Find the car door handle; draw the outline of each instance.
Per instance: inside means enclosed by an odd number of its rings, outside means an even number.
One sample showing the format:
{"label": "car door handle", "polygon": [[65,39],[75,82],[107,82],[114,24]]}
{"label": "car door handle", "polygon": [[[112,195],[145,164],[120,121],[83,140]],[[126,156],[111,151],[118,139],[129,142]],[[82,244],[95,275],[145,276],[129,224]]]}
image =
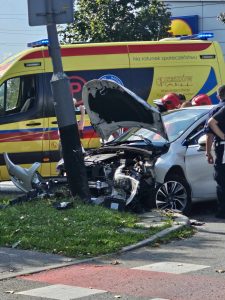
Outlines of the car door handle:
{"label": "car door handle", "polygon": [[51,124],[58,124],[57,121],[52,121]]}
{"label": "car door handle", "polygon": [[26,126],[37,126],[42,124],[38,122],[36,122],[38,123],[33,122],[35,123],[27,123]]}

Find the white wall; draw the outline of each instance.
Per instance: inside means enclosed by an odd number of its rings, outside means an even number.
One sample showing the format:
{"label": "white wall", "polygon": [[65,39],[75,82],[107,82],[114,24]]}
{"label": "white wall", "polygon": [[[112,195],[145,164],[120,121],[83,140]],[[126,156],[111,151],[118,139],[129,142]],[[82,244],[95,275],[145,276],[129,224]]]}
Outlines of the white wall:
{"label": "white wall", "polygon": [[183,1],[185,0],[174,1],[167,0],[163,2],[171,9],[172,17],[182,16],[195,15],[199,15],[199,32],[213,32],[214,36],[213,40],[215,40],[219,42],[222,48],[225,57],[225,24],[218,20],[217,21],[217,17],[221,12],[225,12],[225,1],[223,0],[212,1],[208,0],[201,1],[195,0]]}

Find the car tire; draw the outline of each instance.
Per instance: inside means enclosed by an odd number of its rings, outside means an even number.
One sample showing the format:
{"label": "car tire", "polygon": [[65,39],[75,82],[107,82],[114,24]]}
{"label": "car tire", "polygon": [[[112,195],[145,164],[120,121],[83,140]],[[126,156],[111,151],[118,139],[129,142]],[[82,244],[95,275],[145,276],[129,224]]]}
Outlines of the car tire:
{"label": "car tire", "polygon": [[168,177],[165,182],[158,187],[155,194],[155,198],[156,208],[161,209],[171,209],[180,211],[184,214],[188,215],[191,209],[191,193],[190,188],[185,178],[179,176],[174,174]]}

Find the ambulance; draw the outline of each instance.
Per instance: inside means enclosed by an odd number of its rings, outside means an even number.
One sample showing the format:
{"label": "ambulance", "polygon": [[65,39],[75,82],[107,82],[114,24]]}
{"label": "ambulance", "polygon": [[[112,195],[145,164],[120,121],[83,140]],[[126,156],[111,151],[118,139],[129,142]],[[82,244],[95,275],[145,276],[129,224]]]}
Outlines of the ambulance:
{"label": "ambulance", "polygon": [[[81,101],[82,88],[85,83],[92,79],[106,79],[113,80],[129,89],[151,104],[157,99],[169,92],[174,92],[184,94],[188,100],[200,93],[209,94],[213,103],[217,103],[216,92],[218,85],[222,84],[225,77],[224,58],[219,44],[215,41],[208,41],[209,33],[201,36],[175,38],[158,41],[142,42],[127,42],[61,45],[61,52],[64,71],[70,79],[71,92],[77,100]],[[9,179],[2,153],[7,152],[13,162],[27,168],[36,161],[41,163],[39,171],[43,177],[49,177],[56,176],[56,164],[59,159],[58,143],[59,139],[57,123],[50,84],[53,70],[47,44],[48,40],[30,44],[31,48],[19,53],[0,64],[0,181]],[[86,116],[83,134],[81,141],[84,148],[91,148],[100,146],[99,140],[90,123],[88,116]],[[79,121],[79,111],[76,117]]]}

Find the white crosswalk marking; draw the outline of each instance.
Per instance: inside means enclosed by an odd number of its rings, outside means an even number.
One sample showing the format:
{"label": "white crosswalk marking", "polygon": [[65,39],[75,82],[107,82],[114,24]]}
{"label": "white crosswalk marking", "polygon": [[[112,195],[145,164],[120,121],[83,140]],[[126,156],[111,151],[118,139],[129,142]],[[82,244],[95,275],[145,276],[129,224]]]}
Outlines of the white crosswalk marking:
{"label": "white crosswalk marking", "polygon": [[209,268],[211,266],[202,265],[192,264],[177,262],[158,262],[160,263],[156,263],[142,266],[132,268],[134,269],[150,271],[163,272],[176,274],[180,274],[195,271],[200,270],[205,268]]}
{"label": "white crosswalk marking", "polygon": [[89,296],[95,294],[105,293],[107,291],[101,290],[93,289],[77,287],[65,285],[58,284],[56,285],[52,285],[44,287],[29,290],[16,293],[17,294],[18,294],[37,297],[43,297],[56,300],[66,300],[77,299],[83,297]]}
{"label": "white crosswalk marking", "polygon": [[171,299],[159,298],[152,298],[149,300],[169,300]]}

